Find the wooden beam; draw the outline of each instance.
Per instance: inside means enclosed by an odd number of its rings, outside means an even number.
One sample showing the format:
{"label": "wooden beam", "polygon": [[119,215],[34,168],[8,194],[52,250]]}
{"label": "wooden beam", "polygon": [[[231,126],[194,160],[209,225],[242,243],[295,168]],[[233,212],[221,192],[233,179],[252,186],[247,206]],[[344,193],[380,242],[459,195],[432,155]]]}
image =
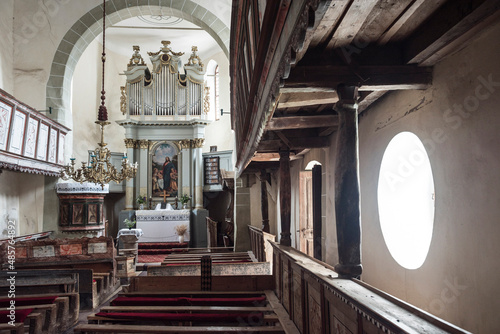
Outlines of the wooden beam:
{"label": "wooden beam", "polygon": [[454,0],[447,2],[437,10],[433,14],[426,22],[419,27],[405,43],[405,49],[406,59],[408,63],[420,63],[425,60],[472,28],[500,10],[500,2],[497,0]]}
{"label": "wooden beam", "polygon": [[327,48],[335,48],[349,45],[357,34],[368,16],[378,1],[376,0],[354,0],[351,4],[345,15],[342,19],[332,38],[329,42]]}
{"label": "wooden beam", "polygon": [[285,135],[280,131],[276,131],[276,133],[281,140],[288,148],[289,150],[292,145],[291,143]]}
{"label": "wooden beam", "polygon": [[499,21],[500,15],[500,11],[497,12],[485,19],[480,22],[476,25],[470,29],[433,54],[420,64],[422,66],[433,66],[445,57],[464,48],[470,44],[483,30],[487,28],[495,22]]}
{"label": "wooden beam", "polygon": [[313,48],[320,44],[327,43],[331,38],[335,29],[337,26],[344,12],[348,6],[348,1],[331,1],[323,17],[315,31],[310,42],[309,47]]}
{"label": "wooden beam", "polygon": [[381,97],[387,93],[387,91],[380,90],[382,91],[375,91],[371,92],[362,100],[358,103],[358,113],[362,113],[365,110],[373,103]]}
{"label": "wooden beam", "polygon": [[316,91],[314,92],[297,92],[289,94],[281,94],[277,108],[279,109],[286,108],[292,108],[312,105],[327,104],[336,103],[338,100],[338,95],[334,92],[328,92]]}
{"label": "wooden beam", "polygon": [[278,131],[286,129],[312,128],[321,127],[329,127],[338,125],[338,116],[334,115],[320,115],[316,116],[291,116],[275,118],[271,119],[266,127],[266,131]]}
{"label": "wooden beam", "polygon": [[340,84],[358,86],[360,91],[394,90],[415,89],[425,89],[430,86],[432,79],[432,68],[409,65],[398,66],[360,66],[356,68],[356,74],[347,66],[310,66],[296,67],[285,82],[285,87],[290,88],[317,87],[330,87]]}
{"label": "wooden beam", "polygon": [[[316,136],[312,137],[286,137],[287,141],[286,147],[287,146],[293,151],[297,151],[306,149],[319,148],[324,148],[329,146],[329,141],[328,137],[324,136]],[[261,142],[258,147],[258,153],[274,152],[278,152],[280,148],[284,148],[285,146],[281,140],[267,140]],[[333,131],[330,128],[329,132]]]}
{"label": "wooden beam", "polygon": [[409,7],[407,7],[403,14],[395,21],[393,23],[389,29],[381,36],[378,42],[379,45],[384,45],[391,40],[394,36],[409,19],[426,0],[416,0],[411,3]]}
{"label": "wooden beam", "polygon": [[387,0],[383,1],[380,1],[373,9],[361,27],[359,32],[354,39],[354,44],[359,47],[363,48],[366,44],[376,42],[384,32],[388,30],[395,21],[407,10],[409,6],[415,2],[414,0]]}
{"label": "wooden beam", "polygon": [[[251,161],[252,163],[255,162],[270,162],[279,161],[280,158],[279,153],[255,153]],[[295,153],[291,152],[290,153],[290,159],[291,161],[295,160],[299,158]]]}

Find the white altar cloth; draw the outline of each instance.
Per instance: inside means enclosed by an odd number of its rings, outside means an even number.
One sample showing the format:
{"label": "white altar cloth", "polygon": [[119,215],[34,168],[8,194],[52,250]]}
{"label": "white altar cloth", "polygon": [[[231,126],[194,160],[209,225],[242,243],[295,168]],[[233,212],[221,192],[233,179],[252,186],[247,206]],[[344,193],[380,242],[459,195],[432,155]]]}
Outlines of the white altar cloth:
{"label": "white altar cloth", "polygon": [[120,238],[120,236],[129,235],[134,235],[138,238],[144,234],[142,230],[142,229],[133,228],[133,229],[124,228],[119,230],[118,235],[117,237]]}
{"label": "white altar cloth", "polygon": [[139,237],[138,242],[142,243],[155,242],[178,242],[179,238],[176,232],[175,227],[179,225],[187,225],[188,229],[184,236],[185,241],[190,241],[190,210],[136,210],[136,227],[143,230],[143,235]]}

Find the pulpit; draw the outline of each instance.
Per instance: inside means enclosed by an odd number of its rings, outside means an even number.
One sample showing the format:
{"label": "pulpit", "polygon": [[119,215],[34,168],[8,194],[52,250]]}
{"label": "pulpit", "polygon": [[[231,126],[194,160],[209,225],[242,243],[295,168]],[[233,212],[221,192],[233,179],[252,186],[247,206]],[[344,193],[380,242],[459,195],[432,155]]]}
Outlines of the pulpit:
{"label": "pulpit", "polygon": [[185,236],[185,241],[190,241],[190,210],[136,210],[136,228],[143,230],[143,235],[139,237],[138,243],[167,242],[178,242],[179,239],[175,227],[179,225],[187,225],[187,231],[184,236]]}

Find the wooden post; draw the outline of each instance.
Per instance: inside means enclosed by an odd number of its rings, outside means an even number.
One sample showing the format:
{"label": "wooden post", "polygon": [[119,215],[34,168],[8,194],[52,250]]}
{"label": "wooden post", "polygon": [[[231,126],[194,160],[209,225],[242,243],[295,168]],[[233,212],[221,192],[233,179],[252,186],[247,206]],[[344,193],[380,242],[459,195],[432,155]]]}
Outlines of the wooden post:
{"label": "wooden post", "polygon": [[287,246],[291,246],[291,236],[290,232],[291,218],[291,190],[290,165],[289,150],[284,151],[280,151],[280,202],[281,224],[281,233],[280,244]]}
{"label": "wooden post", "polygon": [[268,212],[268,200],[266,182],[267,178],[267,174],[264,168],[263,170],[262,168],[260,176],[261,186],[261,202],[262,224],[262,231],[269,233],[270,229],[269,225]]}
{"label": "wooden post", "polygon": [[339,114],[339,126],[337,132],[337,140],[335,178],[335,202],[339,263],[334,268],[341,277],[359,277],[362,271],[361,260],[361,232],[360,209],[359,174],[358,128],[357,100],[358,96],[357,87],[338,85],[337,90],[339,97],[336,109]]}
{"label": "wooden post", "polygon": [[321,165],[314,165],[312,171],[312,205],[313,227],[313,257],[319,260],[322,260],[322,220],[321,203],[322,169]]}

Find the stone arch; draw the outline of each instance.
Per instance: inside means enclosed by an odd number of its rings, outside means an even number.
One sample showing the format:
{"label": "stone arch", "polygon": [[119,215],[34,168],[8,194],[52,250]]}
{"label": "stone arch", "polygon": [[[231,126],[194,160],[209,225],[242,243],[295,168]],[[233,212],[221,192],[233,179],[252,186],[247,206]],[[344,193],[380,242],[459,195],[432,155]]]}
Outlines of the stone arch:
{"label": "stone arch", "polygon": [[[54,56],[46,89],[46,105],[53,110],[52,118],[68,127],[72,128],[72,116],[69,112],[71,97],[71,82],[76,65],[80,57],[89,44],[102,32],[102,5],[98,5],[85,14],[70,28],[61,41]],[[228,58],[230,32],[228,27],[210,11],[190,0],[175,1],[159,0],[157,5],[150,5],[148,0],[138,0],[131,4],[121,0],[108,0],[106,8],[106,27],[126,19],[140,15],[156,14],[161,8],[163,14],[181,17],[199,26],[208,32],[215,40]]]}

